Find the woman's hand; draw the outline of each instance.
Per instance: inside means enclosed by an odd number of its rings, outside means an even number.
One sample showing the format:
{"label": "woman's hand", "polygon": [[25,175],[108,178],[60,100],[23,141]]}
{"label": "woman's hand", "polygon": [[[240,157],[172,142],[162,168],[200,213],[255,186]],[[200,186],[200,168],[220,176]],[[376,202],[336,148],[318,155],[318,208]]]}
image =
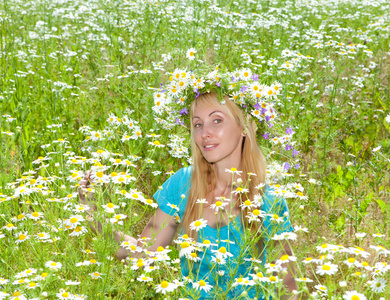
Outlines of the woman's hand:
{"label": "woman's hand", "polygon": [[[79,182],[80,186],[78,189],[79,198],[81,203],[84,204],[90,205],[90,202],[93,201],[94,197],[94,193],[92,189],[91,188],[91,184],[93,181],[91,177],[91,171],[89,171],[85,173],[83,179]],[[92,205],[95,207],[90,207],[95,210],[97,208],[95,204]]]}

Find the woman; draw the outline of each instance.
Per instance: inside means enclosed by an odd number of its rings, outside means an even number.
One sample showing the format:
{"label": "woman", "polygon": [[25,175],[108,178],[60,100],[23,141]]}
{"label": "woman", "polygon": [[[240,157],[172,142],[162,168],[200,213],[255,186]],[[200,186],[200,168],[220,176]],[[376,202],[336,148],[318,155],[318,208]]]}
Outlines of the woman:
{"label": "woman", "polygon": [[[244,285],[237,284],[238,278],[242,277],[253,283],[252,278],[259,278],[249,274],[257,274],[250,269],[254,255],[246,245],[252,245],[258,258],[264,262],[266,256],[263,242],[277,233],[292,231],[291,223],[283,216],[288,210],[285,202],[271,195],[269,186],[264,187],[266,166],[265,160],[256,141],[256,123],[245,116],[242,110],[226,96],[222,105],[217,98],[217,93],[207,93],[198,97],[191,103],[190,112],[193,163],[191,167],[181,169],[164,183],[162,190],[157,191],[154,196],[160,206],[139,237],[150,239],[147,246],[133,238],[119,232],[115,233],[115,239],[119,242],[124,240],[153,251],[166,247],[171,243],[177,230],[182,234],[179,239],[182,273],[191,282],[195,282],[194,287],[198,287],[201,280],[209,286],[214,286],[214,290],[201,289],[200,298],[204,299],[216,296],[231,299],[240,296],[244,290]],[[298,289],[288,264],[280,265],[288,271],[283,281],[290,292]],[[257,297],[262,300],[262,290],[253,286],[248,293],[249,298]],[[117,252],[117,258],[124,259],[129,253],[124,247]],[[283,248],[283,254],[291,255],[291,250],[287,243],[279,245]],[[271,216],[277,214],[283,221],[273,222]],[[258,213],[261,206],[263,221],[254,214],[255,209]],[[284,295],[279,299],[292,299],[292,296]],[[80,184],[86,189],[87,179]],[[246,227],[252,234],[244,234]],[[85,200],[84,194],[80,192],[81,199]],[[132,253],[133,258],[142,256]]]}

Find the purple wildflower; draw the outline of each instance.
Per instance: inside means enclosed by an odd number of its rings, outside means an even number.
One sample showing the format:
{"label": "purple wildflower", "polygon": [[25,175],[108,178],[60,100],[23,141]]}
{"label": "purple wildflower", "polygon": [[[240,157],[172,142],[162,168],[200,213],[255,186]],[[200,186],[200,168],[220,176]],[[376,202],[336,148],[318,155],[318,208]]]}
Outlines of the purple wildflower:
{"label": "purple wildflower", "polygon": [[245,91],[250,87],[246,86],[242,85],[244,86],[241,86],[240,91],[241,92],[245,93]]}
{"label": "purple wildflower", "polygon": [[286,134],[293,134],[294,132],[291,128],[287,128],[286,130]]}
{"label": "purple wildflower", "polygon": [[257,81],[259,79],[259,75],[255,73],[252,75],[252,80],[255,81]]}
{"label": "purple wildflower", "polygon": [[188,115],[188,111],[187,108],[184,108],[178,112],[180,113],[178,114],[183,115]]}

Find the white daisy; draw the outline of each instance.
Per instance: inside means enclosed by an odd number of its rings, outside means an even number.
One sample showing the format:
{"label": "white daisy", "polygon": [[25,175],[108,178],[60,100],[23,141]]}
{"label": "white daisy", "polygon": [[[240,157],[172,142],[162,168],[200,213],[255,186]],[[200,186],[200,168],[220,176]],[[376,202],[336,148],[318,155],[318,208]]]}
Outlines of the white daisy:
{"label": "white daisy", "polygon": [[203,218],[198,220],[197,220],[191,223],[190,225],[190,229],[192,230],[196,230],[197,232],[201,229],[202,229],[207,226],[207,220],[204,220]]}

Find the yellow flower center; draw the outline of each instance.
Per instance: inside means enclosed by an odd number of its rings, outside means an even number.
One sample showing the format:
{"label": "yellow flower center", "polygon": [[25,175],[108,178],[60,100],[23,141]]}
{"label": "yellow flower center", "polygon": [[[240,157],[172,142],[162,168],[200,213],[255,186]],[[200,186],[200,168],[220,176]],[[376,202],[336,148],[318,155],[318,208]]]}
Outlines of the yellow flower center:
{"label": "yellow flower center", "polygon": [[322,269],[328,271],[331,269],[330,266],[326,265],[323,265]]}
{"label": "yellow flower center", "polygon": [[277,281],[276,277],[274,276],[270,276],[269,279],[272,283],[273,282]]}
{"label": "yellow flower center", "polygon": [[163,281],[162,283],[161,281],[161,287],[165,289],[166,288],[168,287],[169,283],[167,281]]}
{"label": "yellow flower center", "polygon": [[227,251],[225,247],[221,247],[219,250],[219,252],[225,254]]}
{"label": "yellow flower center", "polygon": [[189,247],[190,246],[188,242],[185,242],[181,243],[181,248],[183,248],[184,249]]}
{"label": "yellow flower center", "polygon": [[103,173],[99,171],[99,172],[96,173],[96,176],[100,178],[101,178],[103,177]]}
{"label": "yellow flower center", "polygon": [[195,224],[196,227],[198,227],[203,223],[200,221],[196,221]]}
{"label": "yellow flower center", "polygon": [[203,280],[201,280],[198,282],[199,286],[203,286],[201,287],[206,286],[206,282]]}

